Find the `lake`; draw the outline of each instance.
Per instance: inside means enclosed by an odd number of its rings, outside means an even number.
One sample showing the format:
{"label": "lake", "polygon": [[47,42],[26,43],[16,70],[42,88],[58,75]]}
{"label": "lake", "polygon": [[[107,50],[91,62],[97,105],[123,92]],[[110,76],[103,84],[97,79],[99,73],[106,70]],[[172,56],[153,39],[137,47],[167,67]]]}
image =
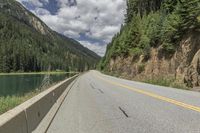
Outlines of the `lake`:
{"label": "lake", "polygon": [[43,74],[26,74],[22,75],[0,75],[0,97],[5,96],[19,95],[23,95],[34,90],[39,89],[43,86],[45,86],[45,84],[48,78],[48,82],[49,80],[51,85],[52,84],[63,80],[74,75],[75,74],[51,74],[50,76],[46,76]]}

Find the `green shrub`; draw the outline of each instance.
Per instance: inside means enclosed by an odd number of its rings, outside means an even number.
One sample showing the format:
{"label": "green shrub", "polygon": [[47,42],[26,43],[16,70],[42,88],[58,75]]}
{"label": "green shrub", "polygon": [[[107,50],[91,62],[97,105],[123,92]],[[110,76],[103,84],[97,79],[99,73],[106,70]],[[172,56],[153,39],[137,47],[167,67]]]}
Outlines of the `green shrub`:
{"label": "green shrub", "polygon": [[170,86],[170,85],[173,81],[173,79],[161,78],[163,77],[159,78],[147,79],[143,82],[157,85],[164,86],[168,86],[166,87]]}
{"label": "green shrub", "polygon": [[137,56],[140,56],[143,52],[143,50],[139,48],[136,47],[136,48],[129,49],[131,50],[129,51],[131,55],[139,57]]}
{"label": "green shrub", "polygon": [[0,114],[1,114],[18,105],[23,101],[22,98],[15,96],[10,96],[6,97],[0,97]]}
{"label": "green shrub", "polygon": [[169,43],[164,43],[162,46],[163,52],[167,54],[173,54],[174,53],[176,49],[175,49],[174,45],[173,45]]}

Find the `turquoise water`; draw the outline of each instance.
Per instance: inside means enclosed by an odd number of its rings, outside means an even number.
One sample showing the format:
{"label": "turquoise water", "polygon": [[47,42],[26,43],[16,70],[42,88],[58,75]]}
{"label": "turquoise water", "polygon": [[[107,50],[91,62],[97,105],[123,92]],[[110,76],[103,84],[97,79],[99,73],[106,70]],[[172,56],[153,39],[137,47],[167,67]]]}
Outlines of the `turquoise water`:
{"label": "turquoise water", "polygon": [[[45,75],[36,75],[32,74],[34,75],[6,75],[0,76],[0,97],[3,96],[21,95],[23,95],[36,89],[40,88],[44,80]],[[61,81],[67,78],[68,77],[73,76],[70,74],[56,74],[54,75],[50,75],[50,83],[53,84],[53,83]]]}

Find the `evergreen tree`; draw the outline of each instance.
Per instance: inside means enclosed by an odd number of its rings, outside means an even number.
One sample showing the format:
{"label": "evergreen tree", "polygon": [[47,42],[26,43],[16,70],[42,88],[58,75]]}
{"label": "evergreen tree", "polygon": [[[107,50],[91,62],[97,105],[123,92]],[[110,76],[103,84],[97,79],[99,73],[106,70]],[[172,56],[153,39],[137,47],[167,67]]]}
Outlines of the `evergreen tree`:
{"label": "evergreen tree", "polygon": [[157,47],[165,57],[173,55],[177,47],[185,35],[193,33],[200,32],[200,0],[127,0],[127,13],[125,17],[125,23],[118,34],[114,36],[111,42],[108,46],[107,51],[105,57],[101,61],[101,68],[105,70],[108,65],[111,58],[133,56],[137,56],[144,55],[148,57],[151,47]]}
{"label": "evergreen tree", "polygon": [[177,11],[180,16],[182,20],[181,24],[181,28],[184,30],[191,30],[195,29],[200,28],[200,0],[180,0],[180,2],[179,2]]}

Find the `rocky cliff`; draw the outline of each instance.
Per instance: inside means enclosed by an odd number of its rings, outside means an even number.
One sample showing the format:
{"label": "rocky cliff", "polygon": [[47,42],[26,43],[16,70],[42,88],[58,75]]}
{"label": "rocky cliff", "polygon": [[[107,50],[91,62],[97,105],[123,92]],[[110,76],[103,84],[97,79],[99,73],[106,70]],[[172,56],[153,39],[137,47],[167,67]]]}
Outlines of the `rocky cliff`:
{"label": "rocky cliff", "polygon": [[200,6],[198,1],[194,0],[185,0],[180,2],[179,0],[159,0],[159,4],[155,4],[156,0],[149,1],[147,0],[142,0],[143,6],[141,7],[141,0],[128,0],[127,7],[126,22],[122,27],[120,32],[114,36],[107,48],[106,56],[100,61],[99,68],[102,70],[118,74],[125,77],[137,79],[139,80],[170,79],[170,84],[176,83],[190,87],[200,86],[200,14]]}
{"label": "rocky cliff", "polygon": [[198,32],[197,34],[189,35],[184,39],[180,42],[179,46],[174,54],[170,57],[166,57],[162,52],[162,47],[155,48],[151,48],[150,52],[150,56],[148,60],[144,59],[144,55],[142,55],[141,54],[139,58],[134,58],[134,56],[122,57],[119,56],[115,58],[112,58],[109,62],[109,71],[119,73],[123,76],[130,78],[142,79],[143,78],[148,79],[158,77],[168,77],[173,78],[177,81],[175,82],[185,83],[190,87],[200,86],[200,35]]}

